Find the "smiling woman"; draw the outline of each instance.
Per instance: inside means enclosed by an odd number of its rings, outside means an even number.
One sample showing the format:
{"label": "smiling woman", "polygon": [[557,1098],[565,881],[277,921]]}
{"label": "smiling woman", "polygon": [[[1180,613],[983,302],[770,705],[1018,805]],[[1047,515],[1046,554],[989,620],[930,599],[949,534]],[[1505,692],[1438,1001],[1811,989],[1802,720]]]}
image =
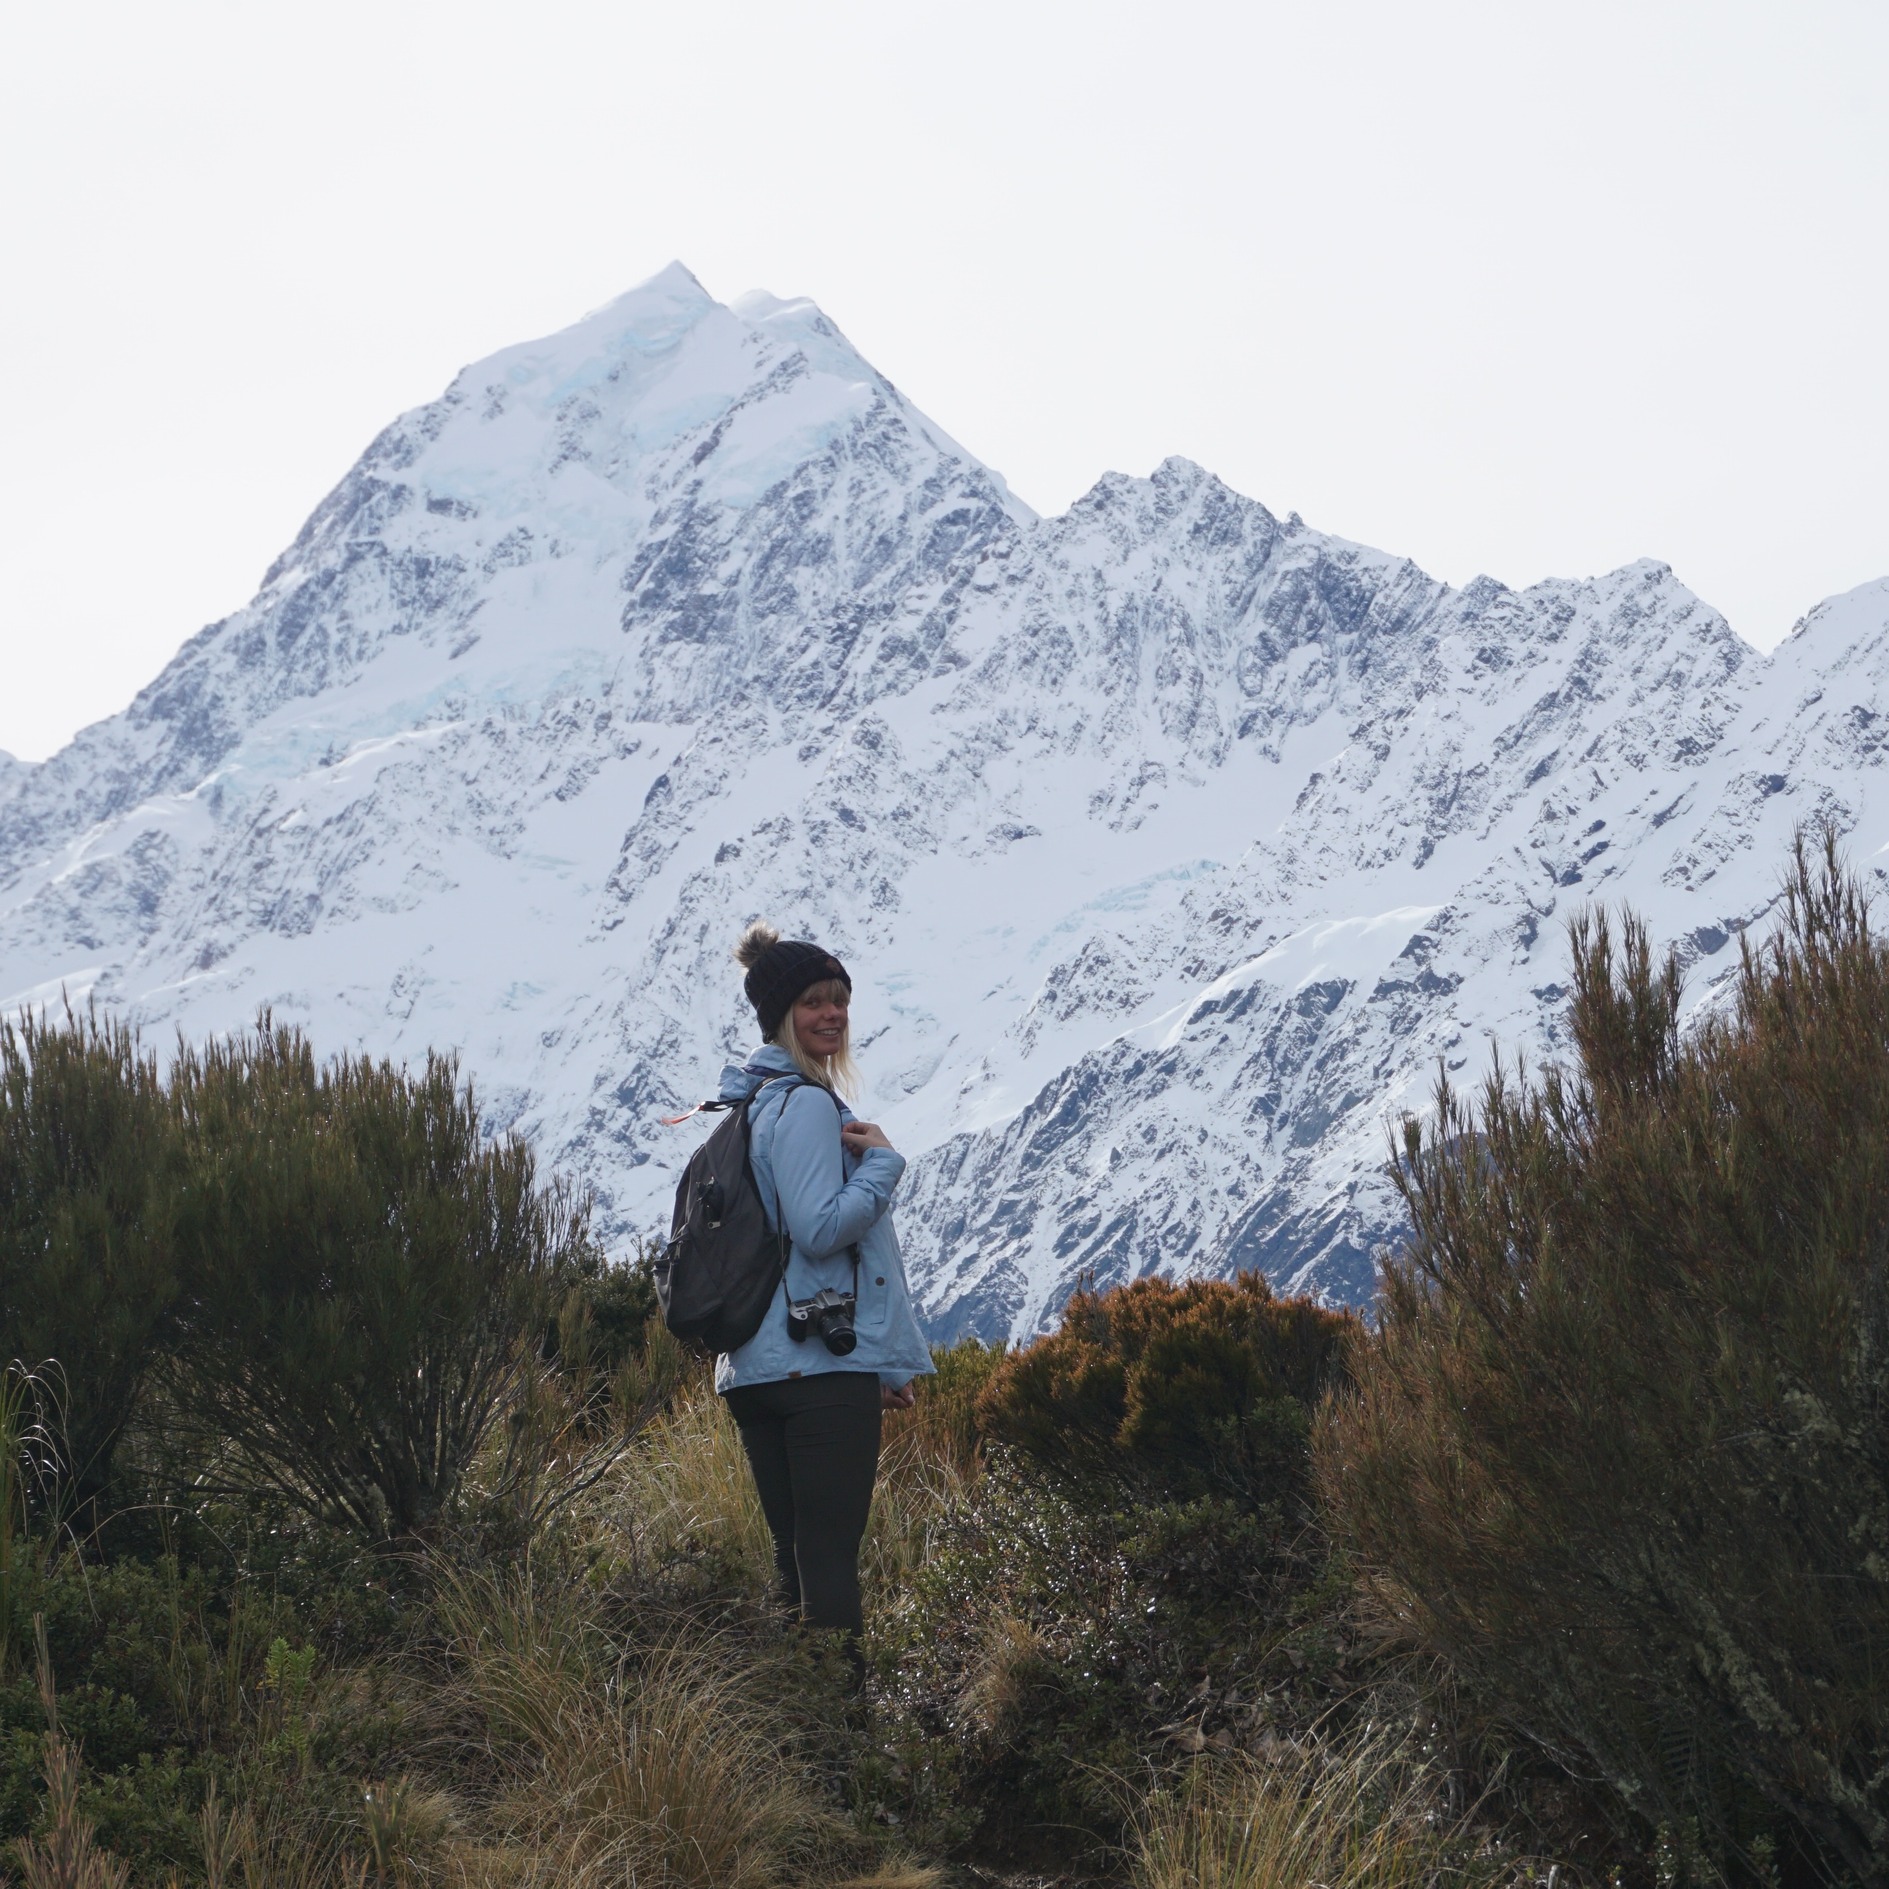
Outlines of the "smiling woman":
{"label": "smiling woman", "polygon": [[859,1092],[859,1074],[850,1052],[850,984],[842,977],[831,977],[808,988],[788,1008],[775,1038],[810,1079],[849,1097]]}
{"label": "smiling woman", "polygon": [[773,1540],[777,1567],[789,1603],[810,1626],[839,1630],[856,1665],[862,1624],[858,1560],[876,1479],[882,1409],[911,1407],[914,1379],[934,1368],[915,1316],[889,1208],[905,1164],[879,1126],[856,1118],[842,1097],[859,1091],[850,1050],[851,976],[832,952],[758,922],[747,928],[735,951],[764,1042],[745,1062],[723,1070],[721,1100],[748,1103],[751,1169],[771,1227],[787,1236],[786,1265],[760,1329],[749,1341],[718,1359],[716,1384],[737,1421]]}

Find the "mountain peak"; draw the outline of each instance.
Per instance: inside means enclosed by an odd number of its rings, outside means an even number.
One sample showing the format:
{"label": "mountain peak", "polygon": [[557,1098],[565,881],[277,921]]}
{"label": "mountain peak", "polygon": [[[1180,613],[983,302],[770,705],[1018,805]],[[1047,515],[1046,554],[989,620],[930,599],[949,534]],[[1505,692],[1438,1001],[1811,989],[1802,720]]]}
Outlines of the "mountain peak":
{"label": "mountain peak", "polygon": [[0,1012],[69,987],[165,1036],[240,1027],[266,1004],[328,1045],[405,1058],[456,1046],[491,1112],[595,1187],[613,1240],[655,1225],[682,1148],[658,1119],[699,1094],[752,1027],[726,966],[732,913],[787,912],[854,964],[869,1105],[911,1157],[900,1227],[937,1328],[1011,1334],[1053,1316],[1071,1282],[1259,1265],[1278,1282],[1359,1298],[1397,1215],[1380,1166],[1385,1117],[1422,1101],[1439,1060],[1470,1085],[1491,1037],[1540,1057],[1561,1048],[1564,921],[1592,898],[1633,901],[1708,991],[1735,965],[1737,931],[1764,918],[1791,828],[1821,810],[1869,837],[1889,814],[1889,740],[1879,741],[1889,584],[1823,605],[1771,666],[1743,664],[1723,622],[1651,560],[1598,579],[1451,590],[1405,560],[1283,520],[1180,457],[1140,479],[1110,474],[1062,518],[1039,522],[868,362],[812,301],[756,293],[723,305],[677,264],[565,329],[481,360],[374,441],[246,608],[191,640],[131,708],[33,769],[0,760]]}
{"label": "mountain peak", "polygon": [[1884,576],[1825,599],[1799,619],[1779,649],[1814,644],[1825,649],[1880,640],[1889,630],[1889,576]]}
{"label": "mountain peak", "polygon": [[661,319],[663,314],[672,311],[703,313],[718,305],[699,279],[678,259],[658,272],[581,317],[576,327],[596,321],[618,327],[633,326]]}

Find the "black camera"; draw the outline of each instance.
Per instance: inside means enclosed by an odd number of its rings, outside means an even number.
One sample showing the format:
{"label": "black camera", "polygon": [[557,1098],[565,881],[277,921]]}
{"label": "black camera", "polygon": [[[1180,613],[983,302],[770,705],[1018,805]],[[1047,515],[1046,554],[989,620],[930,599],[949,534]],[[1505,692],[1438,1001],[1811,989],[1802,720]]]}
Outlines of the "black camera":
{"label": "black camera", "polygon": [[857,1345],[855,1318],[856,1296],[829,1288],[823,1288],[810,1298],[801,1301],[787,1300],[788,1333],[794,1341],[804,1342],[810,1333],[816,1334],[832,1354],[842,1356],[852,1353]]}

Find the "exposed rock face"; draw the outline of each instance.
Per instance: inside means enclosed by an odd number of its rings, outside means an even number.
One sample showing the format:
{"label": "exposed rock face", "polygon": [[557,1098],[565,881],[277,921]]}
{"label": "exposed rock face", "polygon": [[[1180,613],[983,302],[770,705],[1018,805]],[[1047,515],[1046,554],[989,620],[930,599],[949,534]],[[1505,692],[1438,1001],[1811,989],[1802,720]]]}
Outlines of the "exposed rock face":
{"label": "exposed rock face", "polygon": [[1565,920],[1589,898],[1629,899],[1682,948],[1700,999],[1735,964],[1737,933],[1769,910],[1792,825],[1827,812],[1873,870],[1883,824],[1889,581],[1825,603],[1767,660],[1656,563],[1515,593],[1486,578],[1456,591],[1401,560],[1281,520],[1182,460],[1141,481],[1110,475],[1063,517],[1041,522],[859,358],[813,306],[758,297],[724,308],[678,267],[569,330],[483,361],[378,438],[237,615],[198,634],[127,710],[32,769],[0,756],[0,995],[10,1004],[92,996],[164,1036],[240,1026],[263,1004],[339,1044],[405,1057],[456,1044],[494,1114],[597,1186],[610,1232],[654,1227],[689,1134],[659,1127],[751,1033],[727,949],[752,915],[828,941],[854,964],[868,1107],[916,1158],[900,1203],[901,1232],[938,1331],[1024,1332],[1050,1319],[1075,1280],[1260,1265],[1275,1279],[1357,1300],[1397,1219],[1381,1174],[1387,1120],[1423,1100],[1438,1063],[1471,1078],[1497,1044],[1552,1054],[1565,993]]}

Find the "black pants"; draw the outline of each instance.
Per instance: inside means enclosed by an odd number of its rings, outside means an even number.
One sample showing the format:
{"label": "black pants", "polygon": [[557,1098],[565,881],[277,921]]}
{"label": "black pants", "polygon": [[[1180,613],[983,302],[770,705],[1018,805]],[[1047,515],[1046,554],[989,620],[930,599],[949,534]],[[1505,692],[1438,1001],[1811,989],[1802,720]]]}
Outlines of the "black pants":
{"label": "black pants", "polygon": [[774,1544],[777,1568],[789,1599],[810,1626],[843,1630],[856,1638],[863,1626],[857,1557],[870,1512],[881,1436],[881,1390],[877,1374],[838,1371],[733,1388],[725,1399],[738,1424]]}

